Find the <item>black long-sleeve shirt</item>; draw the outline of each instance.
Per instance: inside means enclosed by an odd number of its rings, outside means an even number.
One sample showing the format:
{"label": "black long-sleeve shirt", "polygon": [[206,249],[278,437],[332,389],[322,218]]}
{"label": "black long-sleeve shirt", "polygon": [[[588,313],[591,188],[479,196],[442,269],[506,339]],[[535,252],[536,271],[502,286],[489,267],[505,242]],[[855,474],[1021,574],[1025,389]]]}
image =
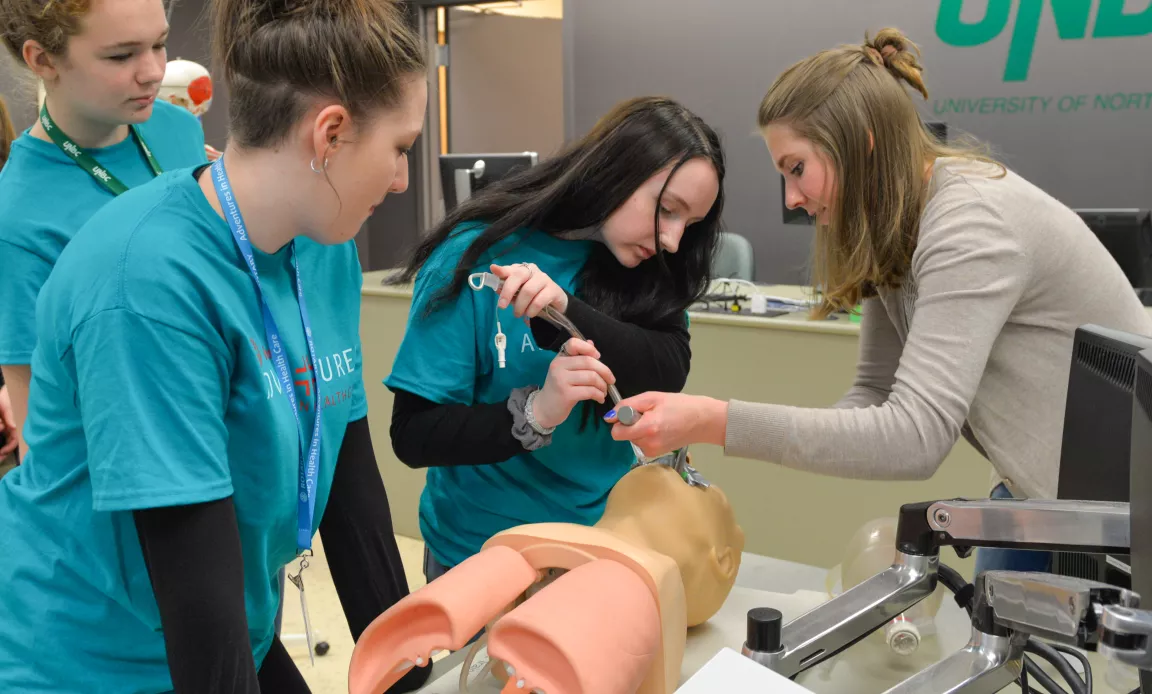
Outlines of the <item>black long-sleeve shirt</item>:
{"label": "black long-sleeve shirt", "polygon": [[[250,647],[244,595],[243,561],[234,505],[231,497],[214,502],[134,512],[135,522],[160,614],[174,691],[234,694],[259,694],[269,682],[301,681],[295,672],[264,672],[270,668],[293,669],[291,658],[269,657],[258,677]],[[320,528],[329,567],[354,640],[378,616],[409,593],[393,531],[387,495],[375,461],[367,418],[349,424],[339,453],[329,500]],[[393,694],[415,691],[426,682],[431,670],[426,667],[413,669],[388,691]]]}
{"label": "black long-sleeve shirt", "polygon": [[[512,435],[513,417],[505,402],[469,405],[437,403],[402,389],[395,389],[390,433],[394,452],[401,461],[413,468],[462,465],[481,465],[503,462],[523,451],[523,444]],[[679,392],[686,382],[690,367],[691,349],[686,315],[679,313],[653,327],[642,327],[617,320],[598,311],[570,294],[565,314],[595,346],[601,355],[601,360],[612,372],[622,396],[627,397],[648,391]],[[541,349],[556,351],[570,338],[567,332],[540,318],[531,320],[533,338]]]}

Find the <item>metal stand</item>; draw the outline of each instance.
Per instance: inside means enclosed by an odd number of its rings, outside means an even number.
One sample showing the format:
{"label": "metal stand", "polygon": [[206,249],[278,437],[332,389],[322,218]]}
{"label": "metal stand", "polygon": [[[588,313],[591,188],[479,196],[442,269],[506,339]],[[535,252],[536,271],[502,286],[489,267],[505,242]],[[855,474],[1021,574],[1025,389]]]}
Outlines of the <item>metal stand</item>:
{"label": "metal stand", "polygon": [[[285,634],[280,637],[282,642],[286,648],[297,646],[308,649],[308,639],[306,634]],[[330,651],[330,645],[322,636],[319,631],[313,630],[313,634],[312,643],[314,643],[313,649],[316,656],[324,656]]]}
{"label": "metal stand", "polygon": [[1087,650],[1095,650],[1101,638],[1100,615],[1116,606],[1127,608],[1138,604],[1138,596],[1128,590],[1098,582],[1049,574],[1002,571],[990,571],[977,578],[972,615],[972,637],[964,649],[888,690],[887,694],[994,694],[1018,679],[1024,666],[1024,654],[1029,638],[1035,637]]}
{"label": "metal stand", "polygon": [[317,656],[324,656],[330,651],[330,645],[317,630],[312,630],[312,638],[310,643],[307,633],[295,634],[280,634],[284,606],[283,601],[286,583],[287,570],[282,568],[279,573],[281,601],[277,614],[275,627],[277,635],[286,649],[295,646],[303,645],[305,649],[309,649],[309,643],[314,644],[309,655],[313,659],[313,652]]}
{"label": "metal stand", "polygon": [[[1128,503],[1073,501],[1043,501],[1004,499],[954,500],[906,504],[900,512],[894,565],[839,596],[784,625],[778,642],[769,650],[755,643],[744,645],[743,654],[790,678],[846,649],[934,592],[938,578],[939,551],[942,546],[953,546],[961,556],[967,556],[975,546],[1075,551],[1092,553],[1127,552],[1130,542]],[[1012,644],[974,634],[966,655],[970,660],[995,654],[1006,663],[1013,658]]]}
{"label": "metal stand", "polygon": [[476,161],[471,168],[465,169],[456,169],[454,172],[454,184],[456,199],[456,205],[459,205],[472,196],[471,178],[479,180],[483,176],[487,167],[483,159]]}

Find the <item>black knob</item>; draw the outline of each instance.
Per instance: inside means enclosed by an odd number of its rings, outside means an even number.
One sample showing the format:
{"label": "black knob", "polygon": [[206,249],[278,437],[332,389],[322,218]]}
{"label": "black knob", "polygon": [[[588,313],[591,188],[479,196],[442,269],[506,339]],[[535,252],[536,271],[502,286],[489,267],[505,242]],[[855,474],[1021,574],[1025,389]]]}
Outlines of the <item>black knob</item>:
{"label": "black knob", "polygon": [[775,652],[781,650],[782,613],[774,608],[754,608],[747,613],[747,639],[746,644],[750,651],[757,652]]}

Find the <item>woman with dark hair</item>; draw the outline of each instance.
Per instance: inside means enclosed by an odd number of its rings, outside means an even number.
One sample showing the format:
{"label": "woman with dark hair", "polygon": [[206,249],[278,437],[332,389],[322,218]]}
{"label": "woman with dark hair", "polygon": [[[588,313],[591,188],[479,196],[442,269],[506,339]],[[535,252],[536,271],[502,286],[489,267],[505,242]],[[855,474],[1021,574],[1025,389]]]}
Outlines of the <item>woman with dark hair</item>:
{"label": "woman with dark hair", "polygon": [[[486,188],[451,212],[417,249],[397,282],[415,281],[409,324],[386,385],[395,393],[391,433],[394,452],[408,467],[429,469],[419,508],[427,579],[432,580],[476,552],[489,537],[509,527],[536,522],[596,523],[611,488],[635,460],[631,446],[615,441],[600,420],[611,383],[626,395],[651,390],[678,391],[686,384],[690,355],[686,309],[705,292],[720,229],[725,168],[719,138],[710,127],[680,104],[665,98],[637,98],[618,105],[585,136],[548,160]],[[538,316],[549,305],[576,325],[588,341],[574,340]],[[504,282],[500,294],[466,288],[470,274],[489,271]],[[591,401],[588,405],[581,416],[570,416],[577,403]]]}

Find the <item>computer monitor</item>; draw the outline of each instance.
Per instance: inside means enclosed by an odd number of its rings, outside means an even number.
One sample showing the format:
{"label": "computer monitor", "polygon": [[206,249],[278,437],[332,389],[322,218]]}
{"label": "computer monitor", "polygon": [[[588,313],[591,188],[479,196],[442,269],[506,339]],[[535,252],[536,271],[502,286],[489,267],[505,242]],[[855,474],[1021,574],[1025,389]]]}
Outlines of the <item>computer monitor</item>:
{"label": "computer monitor", "polygon": [[[1128,502],[1130,497],[1129,484],[1136,358],[1141,351],[1152,349],[1152,338],[1136,335],[1086,324],[1075,332],[1073,344],[1063,429],[1057,497],[1063,499]],[[1127,556],[1104,556],[1061,552],[1056,554],[1054,573],[1125,585],[1129,582],[1129,560]]]}
{"label": "computer monitor", "polygon": [[[1140,606],[1143,610],[1152,608],[1152,351],[1144,350],[1136,357],[1136,374],[1132,408],[1130,482],[1131,587],[1140,597]],[[1152,692],[1152,673],[1141,671],[1140,676],[1140,685],[1143,692]]]}
{"label": "computer monitor", "polygon": [[537,164],[538,156],[536,152],[515,153],[441,154],[439,160],[443,196],[446,213],[478,191],[493,183]]}
{"label": "computer monitor", "polygon": [[1152,288],[1152,217],[1148,209],[1077,209],[1077,213],[1093,232],[1117,262],[1133,287],[1139,289]]}

